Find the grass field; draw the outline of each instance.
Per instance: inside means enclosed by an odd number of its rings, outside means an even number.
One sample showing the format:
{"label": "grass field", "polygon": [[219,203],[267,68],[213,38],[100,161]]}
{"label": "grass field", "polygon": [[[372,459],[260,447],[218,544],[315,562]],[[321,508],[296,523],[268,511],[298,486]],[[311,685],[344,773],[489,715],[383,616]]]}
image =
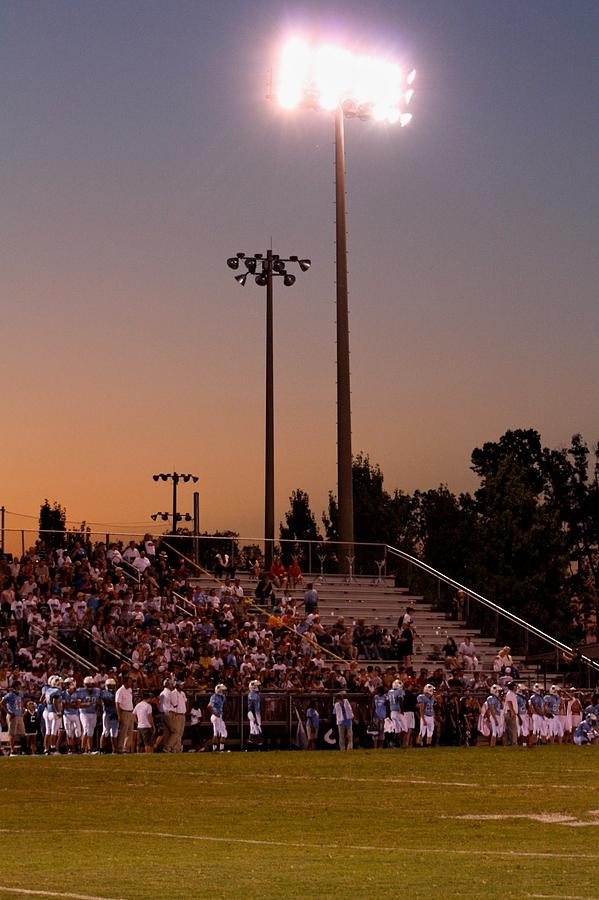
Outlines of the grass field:
{"label": "grass field", "polygon": [[2,867],[0,897],[169,898],[387,898],[402,896],[413,898],[599,898],[599,753],[596,748],[546,747],[533,749],[437,748],[432,750],[178,755],[54,758],[4,758],[0,760]]}

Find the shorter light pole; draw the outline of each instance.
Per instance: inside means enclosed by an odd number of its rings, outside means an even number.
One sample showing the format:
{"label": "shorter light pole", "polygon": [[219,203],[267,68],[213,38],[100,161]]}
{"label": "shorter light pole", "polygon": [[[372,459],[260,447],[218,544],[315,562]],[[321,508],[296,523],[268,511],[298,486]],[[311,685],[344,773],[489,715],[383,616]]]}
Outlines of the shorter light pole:
{"label": "shorter light pole", "polygon": [[[197,476],[188,473],[182,474],[175,472],[173,473],[165,473],[155,474],[152,476],[154,481],[165,481],[172,480],[173,484],[172,503],[172,534],[176,534],[177,526],[177,522],[182,520],[177,511],[177,489],[180,481],[197,483],[199,479]],[[151,518],[159,517],[168,519],[168,514],[159,513]],[[188,517],[187,521],[191,521],[189,514],[184,514]]]}
{"label": "shorter light pole", "polygon": [[274,253],[269,249],[266,254],[258,253],[248,257],[244,252],[240,252],[227,260],[227,265],[234,270],[238,270],[242,262],[247,270],[235,276],[235,280],[243,287],[249,275],[253,276],[257,285],[266,288],[266,394],[265,417],[265,524],[264,528],[265,546],[265,565],[268,570],[272,562],[275,535],[274,496],[274,377],[273,354],[273,277],[278,276],[283,278],[283,284],[287,287],[293,286],[297,277],[287,271],[287,264],[295,262],[303,273],[311,267],[311,260],[293,255],[285,259]]}

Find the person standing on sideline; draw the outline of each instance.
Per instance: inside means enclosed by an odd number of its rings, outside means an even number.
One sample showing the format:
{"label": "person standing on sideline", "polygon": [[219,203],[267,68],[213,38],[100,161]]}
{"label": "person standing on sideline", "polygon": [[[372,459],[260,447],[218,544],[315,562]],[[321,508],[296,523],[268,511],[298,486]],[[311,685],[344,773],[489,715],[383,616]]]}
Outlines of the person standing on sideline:
{"label": "person standing on sideline", "polygon": [[79,702],[77,698],[77,688],[75,678],[70,678],[65,682],[65,686],[63,692],[63,719],[67,743],[67,751],[70,756],[79,752],[81,735],[82,731],[81,726],[81,721],[79,713]]}
{"label": "person standing on sideline", "polygon": [[187,708],[187,698],[185,693],[182,689],[182,682],[177,681],[174,689],[171,693],[171,701],[173,712],[175,734],[173,748],[173,752],[183,752],[183,741],[186,722]]}
{"label": "person standing on sideline", "polygon": [[256,745],[262,744],[261,711],[260,683],[257,679],[249,682],[249,691],[247,700],[248,710],[247,714],[250,725],[250,730],[249,743]]}
{"label": "person standing on sideline", "polygon": [[133,714],[137,727],[138,741],[137,752],[152,753],[153,749],[155,732],[153,718],[152,707],[148,700],[151,695],[149,691],[143,691],[143,699],[138,702],[134,708]]}
{"label": "person standing on sideline", "polygon": [[353,724],[354,714],[350,703],[347,699],[344,691],[337,694],[334,709],[339,738],[339,749],[343,751],[353,749]]}
{"label": "person standing on sideline", "polygon": [[130,685],[130,678],[128,674],[123,674],[122,679],[123,682],[116,692],[115,699],[119,724],[117,742],[117,753],[132,752],[133,734],[133,698],[132,689]]}
{"label": "person standing on sideline", "polygon": [[106,753],[109,745],[113,754],[117,751],[117,742],[119,727],[119,719],[117,711],[115,693],[117,684],[115,678],[107,678],[105,682],[105,688],[100,695],[103,710],[102,723],[101,750]]}
{"label": "person standing on sideline", "polygon": [[176,704],[173,700],[172,696],[173,692],[173,682],[170,676],[164,679],[163,684],[163,689],[159,696],[159,708],[163,731],[162,748],[163,752],[173,752],[176,740],[176,727],[174,711]]}
{"label": "person standing on sideline", "polygon": [[15,679],[10,689],[4,696],[0,704],[1,709],[6,715],[11,756],[15,756],[20,755],[21,739],[25,737],[25,729],[23,715],[23,696],[21,692],[21,682]]}
{"label": "person standing on sideline", "polygon": [[533,684],[533,692],[529,699],[529,705],[531,713],[532,727],[531,726],[530,744],[537,743],[535,744],[546,743],[546,725],[544,713],[545,707],[543,695],[543,686],[539,683]]}
{"label": "person standing on sideline", "polygon": [[422,693],[417,696],[417,700],[420,722],[419,734],[416,743],[417,746],[431,746],[435,728],[434,707],[434,686],[429,683],[424,685]]}
{"label": "person standing on sideline", "polygon": [[83,753],[88,754],[92,753],[95,729],[97,724],[98,702],[100,691],[95,685],[93,676],[86,676],[83,681],[83,686],[78,688],[75,693],[79,706],[79,713],[82,733],[81,748]]}
{"label": "person standing on sideline", "polygon": [[504,732],[503,741],[505,746],[518,746],[518,700],[516,692],[517,684],[514,682],[510,682],[505,696],[504,707]]}
{"label": "person standing on sideline", "polygon": [[214,752],[218,749],[222,753],[225,749],[225,742],[228,736],[224,718],[224,707],[227,688],[225,684],[220,683],[216,685],[214,693],[211,695],[208,707],[211,717],[211,722],[213,726],[212,748]]}
{"label": "person standing on sideline", "polygon": [[500,699],[501,693],[501,687],[497,684],[493,684],[490,690],[490,694],[486,700],[486,717],[489,729],[489,747],[496,747],[497,738],[500,734],[501,708],[501,703]]}

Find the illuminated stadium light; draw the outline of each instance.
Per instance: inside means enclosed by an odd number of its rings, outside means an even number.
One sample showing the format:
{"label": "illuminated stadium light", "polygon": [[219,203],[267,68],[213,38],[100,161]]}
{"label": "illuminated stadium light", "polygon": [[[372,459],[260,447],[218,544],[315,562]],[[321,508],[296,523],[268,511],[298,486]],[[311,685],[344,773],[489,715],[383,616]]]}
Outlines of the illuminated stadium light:
{"label": "illuminated stadium light", "polygon": [[275,94],[280,105],[287,109],[292,109],[301,105],[332,111],[341,106],[345,115],[393,124],[399,121],[404,107],[412,100],[413,89],[407,89],[414,81],[415,69],[406,77],[399,66],[382,58],[354,54],[343,48],[329,44],[314,46],[299,38],[293,38],[284,45],[281,52],[276,80]]}

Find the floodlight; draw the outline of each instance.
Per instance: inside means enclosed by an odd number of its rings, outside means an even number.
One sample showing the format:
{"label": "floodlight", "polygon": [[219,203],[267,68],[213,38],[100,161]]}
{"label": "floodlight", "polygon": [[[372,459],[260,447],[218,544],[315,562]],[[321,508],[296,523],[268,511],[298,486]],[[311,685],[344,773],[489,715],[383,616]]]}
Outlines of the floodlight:
{"label": "floodlight", "polygon": [[235,255],[240,259],[246,258],[245,257],[245,253],[243,252],[239,252]]}
{"label": "floodlight", "polygon": [[256,260],[260,260],[263,259],[263,254],[261,253],[256,253],[255,252],[254,257]]}
{"label": "floodlight", "polygon": [[197,476],[193,476],[192,474],[192,480],[194,484],[198,482],[199,481],[199,477]]}
{"label": "floodlight", "polygon": [[285,262],[279,259],[275,259],[273,262],[273,270],[280,274],[284,274],[285,270]]}
{"label": "floodlight", "polygon": [[255,274],[256,268],[256,260],[252,258],[249,258],[244,260],[247,269],[250,274]]}
{"label": "floodlight", "polygon": [[236,257],[232,257],[227,259],[227,265],[232,269],[238,269],[239,265],[239,259]]}
{"label": "floodlight", "polygon": [[307,259],[298,260],[301,271],[304,272],[308,270],[311,266],[311,260]]}
{"label": "floodlight", "polygon": [[354,54],[341,47],[330,45],[311,46],[299,37],[287,43],[282,49],[277,77],[277,94],[280,104],[290,109],[300,104],[332,111],[341,106],[345,115],[352,116],[357,115],[364,120],[372,118],[378,122],[388,121],[392,112],[404,102],[408,105],[413,94],[411,90],[406,92],[405,88],[413,83],[416,70],[411,70],[407,77],[399,66],[385,59],[362,54]]}
{"label": "floodlight", "polygon": [[152,477],[153,477],[153,480],[157,482],[159,479],[159,475],[154,474]]}
{"label": "floodlight", "polygon": [[247,272],[242,274],[235,276],[235,279],[240,286],[245,286],[248,274]]}
{"label": "floodlight", "polygon": [[289,274],[285,274],[283,281],[285,286],[291,286],[295,283],[296,279],[295,275]]}
{"label": "floodlight", "polygon": [[258,286],[266,286],[268,281],[268,277],[266,273],[261,273],[255,276],[255,281]]}

